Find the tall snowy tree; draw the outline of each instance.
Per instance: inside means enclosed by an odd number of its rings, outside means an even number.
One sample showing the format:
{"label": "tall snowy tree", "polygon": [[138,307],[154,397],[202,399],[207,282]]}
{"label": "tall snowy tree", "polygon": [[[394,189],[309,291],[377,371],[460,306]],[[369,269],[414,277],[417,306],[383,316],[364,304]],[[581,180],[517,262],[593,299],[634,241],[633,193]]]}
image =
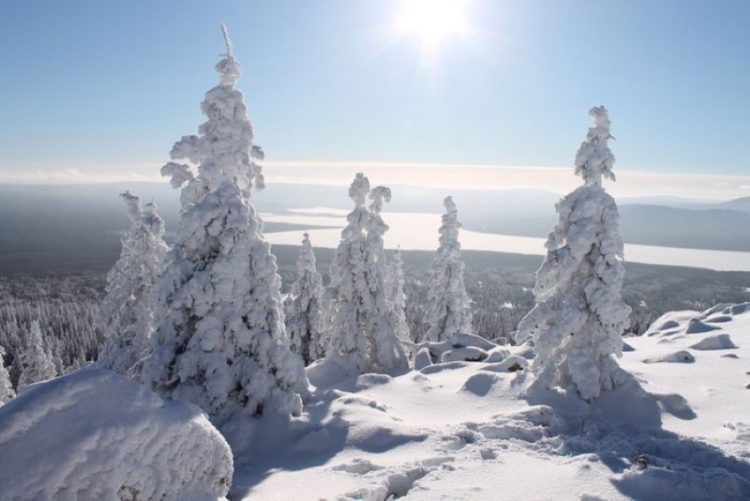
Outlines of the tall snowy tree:
{"label": "tall snowy tree", "polygon": [[321,274],[317,271],[315,254],[308,233],[304,233],[302,248],[297,260],[297,273],[296,278],[291,287],[289,297],[286,303],[286,310],[287,328],[293,350],[300,355],[306,365],[324,356],[326,343],[324,325],[325,308],[324,301],[324,291]]}
{"label": "tall snowy tree", "polygon": [[623,242],[619,232],[618,211],[614,200],[602,187],[602,176],[615,181],[612,170],[615,159],[608,146],[610,136],[610,121],[605,107],[594,107],[589,112],[594,122],[575,157],[575,173],[583,178],[584,184],[558,202],[557,209],[560,219],[546,241],[547,257],[537,273],[534,290],[536,305],[520,322],[517,340],[533,339],[536,351],[534,369],[541,381],[548,385],[573,386],[584,399],[594,399],[617,383],[621,370],[612,357],[621,355],[623,333],[629,325],[630,308],[621,300],[621,289],[624,273],[622,262]]}
{"label": "tall snowy tree", "polygon": [[120,194],[126,205],[131,226],[121,239],[122,247],[120,257],[107,276],[106,295],[101,305],[99,321],[106,338],[106,343],[99,357],[100,365],[124,374],[138,362],[147,352],[152,324],[152,314],[149,302],[149,293],[161,270],[168,247],[163,240],[164,222],[158,213],[155,204],[151,203],[141,206],[140,199],[129,192]]}
{"label": "tall snowy tree", "polygon": [[[379,214],[384,202],[390,200],[390,190],[384,187],[377,187],[370,191],[369,180],[362,174],[358,172],[349,190],[349,195],[356,207],[347,217],[348,224],[342,232],[342,237],[331,266],[331,336],[327,356],[348,361],[354,372],[390,372],[406,368],[407,362],[404,352],[391,321],[387,296],[387,265],[383,248],[383,235],[389,229]],[[369,194],[371,201],[370,210],[365,203]]]}
{"label": "tall snowy tree", "polygon": [[[301,361],[290,349],[285,327],[279,277],[276,261],[262,235],[262,222],[249,198],[252,189],[263,187],[261,167],[256,161],[261,156],[259,148],[253,146],[253,129],[249,120],[242,93],[234,87],[240,76],[240,67],[234,55],[225,27],[226,55],[217,65],[221,83],[206,93],[201,109],[209,119],[199,127],[199,136],[184,136],[171,150],[172,161],[161,170],[176,188],[183,185],[181,218],[167,265],[154,289],[157,317],[155,333],[152,337],[153,353],[145,366],[144,377],[164,397],[191,401],[216,417],[226,417],[235,412],[254,415],[270,412],[298,414],[301,410],[301,394],[307,393],[307,382]],[[191,164],[175,163],[184,158]]]}
{"label": "tall snowy tree", "polygon": [[445,212],[442,218],[442,224],[439,230],[439,246],[433,259],[431,267],[431,280],[428,295],[428,308],[425,315],[425,322],[427,329],[423,337],[423,341],[439,342],[447,340],[456,333],[472,333],[472,318],[471,301],[465,289],[464,276],[465,267],[460,255],[459,230],[462,226],[458,221],[456,205],[450,196],[444,199]]}
{"label": "tall snowy tree", "polygon": [[400,250],[401,249],[397,249],[388,261],[388,293],[389,309],[391,316],[391,321],[396,334],[399,339],[412,342],[406,316],[406,309],[407,297],[404,290],[405,281],[403,269],[403,261]]}
{"label": "tall snowy tree", "polygon": [[18,366],[20,370],[18,385],[19,390],[33,383],[54,378],[57,374],[51,355],[46,347],[38,320],[32,320],[26,341],[25,349],[21,353],[18,362]]}
{"label": "tall snowy tree", "polygon": [[0,345],[0,406],[15,396],[15,392],[11,382],[9,372],[4,364],[5,348]]}

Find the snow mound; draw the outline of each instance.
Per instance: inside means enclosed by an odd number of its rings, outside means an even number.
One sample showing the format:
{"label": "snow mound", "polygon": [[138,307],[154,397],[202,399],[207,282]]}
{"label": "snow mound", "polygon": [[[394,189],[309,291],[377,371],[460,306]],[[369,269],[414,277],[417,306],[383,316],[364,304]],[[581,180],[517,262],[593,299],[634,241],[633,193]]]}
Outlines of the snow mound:
{"label": "snow mound", "polygon": [[133,381],[108,370],[87,368],[60,378],[34,385],[0,409],[0,458],[13,458],[0,468],[0,490],[4,499],[222,499],[228,492],[233,472],[232,453],[225,440],[196,406],[178,401],[164,402],[154,393]]}
{"label": "snow mound", "polygon": [[487,351],[477,347],[471,346],[466,347],[462,347],[449,350],[443,353],[441,357],[441,362],[465,361],[476,362],[485,360],[488,356]]}
{"label": "snow mound", "polygon": [[710,325],[700,319],[696,318],[691,318],[685,330],[686,334],[704,333],[720,329],[720,327]]}
{"label": "snow mound", "polygon": [[676,352],[644,359],[644,363],[658,363],[662,362],[675,363],[691,363],[695,362],[694,356],[689,352],[685,350],[681,350]]}
{"label": "snow mound", "polygon": [[697,350],[710,350],[733,349],[738,348],[732,341],[728,334],[716,334],[718,335],[709,336],[696,343],[690,347]]}

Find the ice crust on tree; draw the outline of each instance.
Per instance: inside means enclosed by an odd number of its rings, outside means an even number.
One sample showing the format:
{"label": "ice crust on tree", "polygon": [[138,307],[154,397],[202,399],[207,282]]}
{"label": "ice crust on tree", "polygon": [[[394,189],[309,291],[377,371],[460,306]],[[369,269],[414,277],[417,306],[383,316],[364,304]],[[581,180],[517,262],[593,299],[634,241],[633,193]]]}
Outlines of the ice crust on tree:
{"label": "ice crust on tree", "polygon": [[11,382],[9,373],[4,363],[4,357],[6,353],[5,348],[0,345],[0,406],[15,396],[15,392]]}
{"label": "ice crust on tree", "polygon": [[99,321],[106,338],[105,345],[99,357],[99,364],[103,367],[125,374],[147,353],[149,345],[149,337],[152,327],[152,317],[149,294],[162,268],[164,259],[167,252],[167,246],[163,239],[164,231],[164,220],[159,216],[155,203],[148,203],[142,206],[139,198],[128,191],[120,195],[126,205],[131,226],[121,239],[122,248],[120,257],[107,276],[106,295],[100,307]]}
{"label": "ice crust on tree", "polygon": [[222,499],[228,493],[233,471],[232,453],[226,442],[200,409],[185,402],[165,402],[145,387],[112,371],[90,367],[47,382],[34,385],[0,408],[0,490],[2,499],[108,499],[135,500],[158,499]]}
{"label": "ice crust on tree", "polygon": [[286,303],[286,312],[287,328],[292,348],[295,352],[301,356],[306,366],[324,356],[326,343],[325,318],[326,311],[322,275],[317,271],[316,259],[308,233],[304,233],[302,247],[297,260],[297,272],[295,280],[290,289],[290,295]]}
{"label": "ice crust on tree", "polygon": [[[208,91],[201,106],[208,120],[199,127],[199,136],[186,136],[176,143],[171,152],[172,161],[161,170],[172,177],[172,186],[182,186],[180,223],[166,268],[154,288],[154,310],[159,312],[152,344],[153,352],[145,367],[145,378],[157,392],[168,398],[183,399],[196,404],[213,416],[228,416],[236,410],[250,416],[269,411],[294,414],[301,412],[301,394],[307,393],[307,383],[301,361],[290,349],[285,327],[279,277],[276,261],[262,235],[262,221],[249,199],[252,188],[261,188],[264,182],[258,161],[263,151],[253,147],[253,131],[241,91],[234,88],[241,71],[228,42],[227,53],[216,67],[220,77],[220,84]],[[185,159],[192,165],[175,163]]]}
{"label": "ice crust on tree", "polygon": [[28,337],[24,351],[20,354],[18,365],[20,369],[20,374],[18,382],[18,389],[19,391],[29,385],[37,382],[53,378],[58,374],[51,355],[45,345],[40,326],[38,321],[34,320],[31,324]]}
{"label": "ice crust on tree", "polygon": [[388,293],[389,309],[391,316],[391,321],[398,338],[405,341],[412,341],[406,317],[406,311],[407,297],[404,290],[405,281],[403,269],[403,261],[400,250],[398,248],[388,260]]}
{"label": "ice crust on tree", "polygon": [[442,217],[442,224],[439,230],[439,246],[433,259],[430,272],[431,278],[429,290],[428,309],[425,315],[425,321],[427,328],[422,340],[432,342],[440,342],[445,341],[455,334],[464,333],[468,334],[472,332],[472,319],[471,300],[466,292],[464,280],[464,264],[460,256],[459,230],[461,226],[458,220],[456,206],[451,196],[444,198],[445,212]]}
{"label": "ice crust on tree", "polygon": [[623,342],[621,336],[629,325],[630,308],[622,301],[620,293],[624,274],[623,259],[623,241],[619,233],[619,217],[615,201],[601,186],[601,177],[614,178],[612,170],[615,159],[607,144],[610,137],[607,110],[603,107],[594,107],[589,112],[595,122],[576,155],[575,172],[584,179],[584,184],[558,202],[557,209],[560,219],[546,241],[547,257],[537,273],[534,291],[536,306],[520,321],[517,339],[520,343],[529,338],[534,340],[536,354],[534,369],[545,384],[565,386],[572,384],[584,399],[596,399],[602,390],[611,390],[621,377],[621,370],[613,358],[621,355]]}
{"label": "ice crust on tree", "polygon": [[[407,360],[393,324],[389,306],[387,284],[388,277],[387,262],[383,246],[383,237],[388,228],[380,214],[384,203],[390,200],[390,189],[380,186],[370,189],[369,179],[359,172],[350,186],[349,195],[356,206],[347,217],[347,225],[342,232],[342,237],[331,265],[331,284],[329,292],[331,299],[331,336],[327,356],[345,361],[353,372],[391,372],[403,369],[407,366]],[[368,195],[371,201],[369,209],[366,204]]]}

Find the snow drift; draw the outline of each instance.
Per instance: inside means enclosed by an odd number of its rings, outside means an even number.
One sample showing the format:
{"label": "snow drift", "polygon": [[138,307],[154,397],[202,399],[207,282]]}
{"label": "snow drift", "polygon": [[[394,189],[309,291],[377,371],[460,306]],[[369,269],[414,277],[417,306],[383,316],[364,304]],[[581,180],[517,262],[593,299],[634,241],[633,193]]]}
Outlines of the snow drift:
{"label": "snow drift", "polygon": [[233,472],[232,453],[225,440],[196,406],[178,401],[165,402],[148,389],[111,371],[87,367],[69,375],[31,386],[0,409],[0,490],[3,499],[214,499],[224,497],[228,491]]}

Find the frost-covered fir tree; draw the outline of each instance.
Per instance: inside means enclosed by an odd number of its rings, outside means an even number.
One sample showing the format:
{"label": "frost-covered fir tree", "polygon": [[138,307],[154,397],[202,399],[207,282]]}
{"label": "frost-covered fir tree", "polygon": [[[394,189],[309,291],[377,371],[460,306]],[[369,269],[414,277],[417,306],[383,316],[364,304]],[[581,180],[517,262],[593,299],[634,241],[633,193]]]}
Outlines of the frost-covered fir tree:
{"label": "frost-covered fir tree", "polygon": [[15,392],[11,382],[9,373],[4,363],[4,357],[6,352],[4,347],[0,345],[0,406],[15,396]]}
{"label": "frost-covered fir tree", "polygon": [[325,355],[326,335],[324,328],[325,307],[324,302],[324,291],[321,274],[317,271],[315,254],[308,233],[304,233],[302,248],[297,260],[297,273],[296,278],[291,287],[289,297],[286,303],[286,311],[287,329],[293,350],[302,357],[305,366]]}
{"label": "frost-covered fir tree", "polygon": [[404,290],[405,281],[403,269],[403,261],[400,250],[401,249],[397,249],[388,261],[388,293],[389,309],[391,316],[391,321],[394,328],[395,332],[399,339],[412,342],[406,316],[406,309],[407,297]]}
{"label": "frost-covered fir tree", "polygon": [[594,124],[578,151],[575,161],[575,173],[583,178],[584,184],[558,202],[557,209],[560,219],[546,241],[547,257],[537,273],[534,291],[537,305],[520,322],[517,340],[533,339],[536,351],[534,369],[540,380],[549,386],[573,386],[584,399],[590,400],[599,396],[601,391],[612,389],[622,374],[612,355],[621,356],[622,335],[629,325],[630,308],[622,301],[620,295],[624,272],[622,262],[623,242],[619,233],[618,212],[614,199],[602,188],[602,176],[615,181],[612,170],[615,159],[608,146],[610,123],[605,107],[594,107],[590,111]]}
{"label": "frost-covered fir tree", "polygon": [[124,374],[136,364],[147,352],[152,321],[149,300],[149,293],[161,270],[168,245],[163,240],[164,222],[157,212],[157,207],[152,203],[141,205],[139,197],[132,195],[129,191],[120,195],[126,205],[131,226],[121,239],[122,247],[120,257],[107,276],[106,295],[101,304],[99,322],[106,337],[105,345],[99,357],[99,365]]}
{"label": "frost-covered fir tree", "polygon": [[461,226],[458,220],[456,206],[450,196],[444,199],[445,212],[442,218],[442,224],[439,230],[439,246],[433,259],[431,267],[431,279],[428,294],[428,308],[425,315],[425,322],[427,329],[423,337],[423,341],[437,342],[446,341],[456,333],[472,333],[472,311],[471,301],[465,289],[464,276],[464,270],[465,266],[460,255],[459,230]]}
{"label": "frost-covered fir tree", "polygon": [[33,319],[30,326],[24,349],[20,354],[18,366],[20,370],[18,385],[19,390],[33,383],[54,378],[57,374],[51,355],[45,345],[39,322]]}
{"label": "frost-covered fir tree", "polygon": [[[182,186],[181,218],[167,266],[154,287],[156,326],[152,341],[153,353],[145,365],[143,378],[164,397],[191,401],[216,417],[226,417],[235,412],[253,415],[270,412],[297,414],[301,411],[301,394],[307,393],[307,382],[301,361],[290,349],[285,327],[279,277],[276,261],[261,233],[261,220],[249,198],[252,189],[263,185],[258,148],[253,147],[253,129],[249,120],[242,93],[234,87],[240,76],[240,68],[224,28],[227,54],[216,66],[221,82],[207,93],[201,107],[208,120],[199,127],[199,136],[184,136],[171,150],[172,161],[161,170],[176,188]],[[176,163],[184,158],[189,164]]]}
{"label": "frost-covered fir tree", "polygon": [[[383,236],[388,228],[379,214],[384,202],[390,200],[390,190],[384,187],[377,187],[371,191],[368,178],[358,172],[349,190],[349,195],[356,207],[347,217],[348,224],[342,232],[342,237],[331,266],[331,335],[327,357],[346,361],[354,372],[391,372],[400,370],[408,366],[405,354],[392,324],[387,295],[387,265],[383,248]],[[369,194],[371,201],[370,209],[365,205]]]}

